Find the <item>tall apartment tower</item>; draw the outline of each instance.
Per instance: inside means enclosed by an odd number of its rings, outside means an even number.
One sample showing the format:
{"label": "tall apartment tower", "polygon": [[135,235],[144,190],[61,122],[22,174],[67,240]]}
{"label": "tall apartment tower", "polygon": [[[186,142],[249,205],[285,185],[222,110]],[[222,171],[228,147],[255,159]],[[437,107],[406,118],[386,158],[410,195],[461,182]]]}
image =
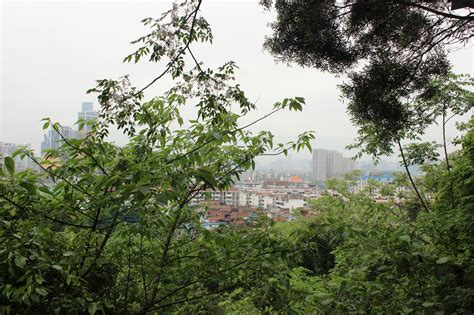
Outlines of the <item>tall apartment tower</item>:
{"label": "tall apartment tower", "polygon": [[339,177],[355,169],[355,163],[352,159],[344,157],[341,153],[334,150],[318,149],[314,149],[313,152],[312,168],[313,170],[313,180],[322,182],[330,178]]}
{"label": "tall apartment tower", "polygon": [[[81,103],[82,107],[80,112],[78,112],[78,120],[81,119],[87,121],[91,121],[96,120],[98,116],[98,112],[93,110],[93,103],[91,102],[83,102]],[[83,129],[77,131],[77,137],[80,139],[84,139],[91,130],[90,126],[85,125]]]}
{"label": "tall apartment tower", "polygon": [[328,178],[337,177],[343,174],[343,158],[342,153],[340,153],[334,150],[329,150],[331,151],[327,151],[327,156],[326,173]]}
{"label": "tall apartment tower", "polygon": [[44,139],[41,143],[41,153],[44,154],[46,150],[59,148],[62,144],[62,136],[66,139],[77,138],[77,134],[75,130],[68,126],[61,126],[59,133],[55,130],[54,129],[50,129],[47,134],[44,135]]}
{"label": "tall apartment tower", "polygon": [[345,158],[344,156],[343,161],[343,173],[347,173],[353,171],[355,168],[355,161],[350,158]]}
{"label": "tall apartment tower", "polygon": [[321,149],[314,149],[313,152],[313,164],[312,162],[313,170],[313,179],[317,181],[325,181],[327,178],[327,150]]}

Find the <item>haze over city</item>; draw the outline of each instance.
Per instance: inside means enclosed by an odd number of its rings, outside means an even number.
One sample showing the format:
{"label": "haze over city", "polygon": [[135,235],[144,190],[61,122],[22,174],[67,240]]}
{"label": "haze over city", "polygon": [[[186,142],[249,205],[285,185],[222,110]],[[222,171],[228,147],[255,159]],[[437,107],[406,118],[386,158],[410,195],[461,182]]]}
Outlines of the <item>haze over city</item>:
{"label": "haze over city", "polygon": [[[1,5],[2,26],[1,55],[2,74],[0,116],[0,141],[22,144],[30,143],[34,149],[38,150],[43,136],[41,118],[46,117],[70,126],[75,122],[82,101],[91,101],[99,109],[94,95],[88,95],[84,92],[95,85],[95,79],[116,78],[124,74],[131,74],[132,83],[141,87],[164,68],[163,64],[158,65],[142,62],[138,64],[123,64],[122,59],[135,49],[128,42],[146,33],[146,29],[139,21],[145,17],[158,15],[170,6],[171,1],[125,2],[80,2],[76,1],[48,2],[4,1]],[[313,142],[314,147],[337,150],[349,156],[353,153],[345,151],[345,146],[351,143],[356,134],[356,129],[351,123],[337,86],[345,80],[314,69],[302,68],[296,65],[277,64],[269,53],[263,51],[263,41],[270,32],[268,25],[274,18],[274,13],[265,12],[257,2],[245,1],[213,1],[202,4],[202,12],[213,28],[214,45],[201,45],[196,48],[196,55],[210,67],[217,66],[229,60],[234,60],[240,68],[236,75],[237,79],[252,100],[256,100],[258,110],[244,119],[242,124],[270,112],[274,102],[285,97],[301,96],[306,98],[306,105],[303,112],[280,113],[254,126],[253,130],[272,130],[280,141],[290,140],[305,130],[315,130],[316,138]],[[450,58],[456,73],[473,73],[473,48],[469,46],[453,52]],[[151,98],[170,86],[170,80],[163,80],[159,85],[147,91],[145,98]],[[126,139],[118,133],[112,133],[112,139],[122,145]],[[427,133],[428,139],[438,139],[438,132],[432,129]],[[457,133],[451,123],[448,127],[448,136],[453,137]],[[304,152],[301,157],[310,159],[310,152]]]}

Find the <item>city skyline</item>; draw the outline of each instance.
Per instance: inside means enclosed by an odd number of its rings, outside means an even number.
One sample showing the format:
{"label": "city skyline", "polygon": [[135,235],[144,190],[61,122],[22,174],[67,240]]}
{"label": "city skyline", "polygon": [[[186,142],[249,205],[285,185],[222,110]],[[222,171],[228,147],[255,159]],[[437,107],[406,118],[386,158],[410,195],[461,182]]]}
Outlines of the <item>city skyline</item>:
{"label": "city skyline", "polygon": [[[11,158],[14,152],[22,148],[26,148],[27,150],[31,149],[31,145],[27,144],[8,143],[0,141],[0,170],[3,166],[3,161],[5,157],[9,156]],[[18,171],[23,171],[29,168],[35,168],[36,166],[32,160],[28,158],[22,158],[19,154],[13,158],[15,165],[15,169]]]}
{"label": "city skyline", "polygon": [[331,178],[338,177],[355,169],[355,165],[354,161],[347,157],[344,157],[343,154],[335,150],[330,150],[318,148],[313,150],[312,168],[313,176],[313,180],[320,182],[324,182],[326,180]]}
{"label": "city skyline", "polygon": [[[51,126],[49,130],[44,134],[44,138],[41,144],[41,148],[40,152],[42,156],[48,149],[56,149],[61,146],[62,141],[63,143],[63,138],[68,139],[75,138],[80,139],[84,139],[91,130],[90,126],[86,124],[81,128],[76,124],[72,127],[60,124],[60,128],[59,132]],[[77,122],[82,121],[91,121],[96,120],[98,116],[98,112],[93,110],[94,104],[91,102],[81,102],[81,110],[77,114]]]}
{"label": "city skyline", "polygon": [[[147,63],[124,64],[120,61],[134,49],[128,42],[147,31],[139,22],[143,18],[168,9],[171,2],[125,3],[109,6],[103,3],[79,2],[58,3],[36,2],[2,2],[2,72],[0,118],[0,142],[29,143],[38,151],[41,138],[41,118],[48,117],[70,127],[75,121],[76,104],[81,101],[95,101],[96,96],[84,92],[95,85],[95,79],[114,78],[129,73],[137,86],[144,86],[165,64],[151,65]],[[196,46],[196,55],[210,67],[218,66],[229,60],[234,60],[240,68],[236,73],[237,82],[246,90],[250,100],[257,100],[257,111],[242,121],[243,125],[270,112],[275,101],[279,101],[286,97],[298,96],[305,97],[306,103],[303,113],[291,112],[283,115],[279,113],[253,126],[252,130],[269,130],[275,133],[277,139],[282,142],[294,139],[297,134],[307,130],[314,130],[317,135],[312,147],[328,148],[350,155],[345,146],[352,143],[357,129],[351,124],[337,86],[346,79],[312,69],[278,63],[267,53],[262,52],[263,40],[271,32],[267,25],[274,17],[255,2],[206,2],[202,7],[202,11],[213,27],[214,35],[213,46]],[[460,73],[472,73],[472,47],[452,53],[453,71]],[[159,95],[172,82],[164,77],[159,87],[151,88],[144,99]],[[125,144],[125,138],[115,131],[110,139],[118,144]],[[448,138],[457,135],[451,120],[448,129]],[[428,139],[436,140],[437,135],[433,129],[427,132]],[[241,16],[248,16],[248,23],[240,23]],[[184,112],[185,118],[194,112],[192,108]],[[30,52],[31,46],[38,47],[33,56]],[[83,23],[83,16],[88,16],[88,23]],[[304,156],[311,157],[311,152],[303,152]],[[224,14],[229,11],[236,12],[232,15]],[[247,49],[234,49],[241,46]]]}

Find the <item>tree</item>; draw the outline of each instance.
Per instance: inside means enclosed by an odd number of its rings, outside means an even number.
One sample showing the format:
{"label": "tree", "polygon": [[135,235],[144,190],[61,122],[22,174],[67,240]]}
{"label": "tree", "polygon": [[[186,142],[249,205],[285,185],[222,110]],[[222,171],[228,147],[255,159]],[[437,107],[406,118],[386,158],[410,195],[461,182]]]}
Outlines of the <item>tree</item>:
{"label": "tree", "polygon": [[274,7],[278,15],[276,21],[272,23],[273,34],[265,40],[265,48],[273,54],[277,60],[289,63],[293,63],[339,74],[346,74],[349,80],[341,86],[342,93],[348,100],[348,110],[354,123],[358,125],[364,134],[369,134],[379,145],[370,149],[377,154],[391,153],[388,143],[392,143],[398,139],[401,131],[415,128],[421,119],[412,119],[420,114],[411,106],[407,106],[409,100],[429,87],[430,81],[448,73],[450,67],[447,57],[447,50],[452,47],[466,44],[473,35],[474,14],[470,8],[451,10],[451,1],[441,0],[432,1],[366,0],[310,0],[306,1],[262,0],[261,3],[268,9]]}
{"label": "tree", "polygon": [[[311,133],[302,133],[295,142],[276,144],[272,132],[264,131],[254,134],[247,129],[263,119],[283,110],[302,110],[303,97],[288,98],[276,103],[272,112],[246,125],[239,124],[239,119],[255,109],[238,85],[232,85],[236,63],[229,62],[215,69],[206,69],[193,54],[191,43],[212,41],[210,26],[199,14],[201,1],[187,1],[176,5],[157,19],[147,18],[142,21],[151,31],[133,42],[141,46],[124,60],[138,62],[147,57],[152,63],[169,59],[164,71],[143,88],[133,87],[128,75],[115,80],[101,79],[89,93],[97,93],[101,108],[98,121],[78,121],[79,128],[87,126],[92,130],[85,139],[62,139],[62,147],[49,150],[42,159],[25,149],[16,153],[25,158],[30,158],[42,169],[42,173],[16,172],[12,158],[6,158],[4,169],[0,170],[0,313],[104,313],[205,312],[207,303],[199,301],[212,299],[222,293],[251,286],[256,277],[241,275],[248,268],[257,275],[269,272],[270,264],[261,264],[262,260],[271,260],[273,253],[284,253],[287,249],[257,228],[246,231],[210,232],[201,227],[199,213],[188,203],[194,198],[205,194],[207,190],[226,190],[237,180],[242,172],[255,166],[255,158],[265,154],[286,154],[287,150],[310,148]],[[175,80],[175,86],[160,96],[145,98],[145,91],[166,74]],[[113,125],[129,137],[129,142],[121,148],[106,140]],[[185,122],[179,113],[193,105],[198,109],[196,118]],[[60,125],[45,118],[44,129],[60,130]]]}
{"label": "tree", "polygon": [[[317,214],[311,217],[299,217],[296,221],[275,225],[273,233],[282,235],[290,244],[306,244],[304,248],[289,255],[286,260],[277,265],[279,271],[275,276],[281,284],[269,294],[274,304],[273,313],[292,314],[345,314],[349,313],[412,314],[467,314],[474,310],[473,286],[474,240],[472,230],[474,223],[473,203],[474,157],[474,118],[463,126],[465,133],[459,140],[462,148],[451,156],[451,171],[447,169],[444,161],[426,166],[421,188],[431,191],[430,212],[421,211],[418,215],[412,215],[412,200],[408,195],[399,200],[389,191],[390,198],[384,203],[375,202],[368,191],[355,193],[346,193],[344,197],[325,195],[310,203]],[[231,295],[226,303],[237,313],[252,309],[264,310],[259,303],[265,287],[261,285],[241,294],[238,299]],[[392,185],[394,189],[407,185],[407,179],[399,178]],[[449,197],[452,192],[458,202],[453,209]],[[289,284],[283,287],[284,279],[280,274],[289,274]],[[457,180],[452,186],[451,180],[452,173]],[[337,187],[345,187],[342,182]]]}

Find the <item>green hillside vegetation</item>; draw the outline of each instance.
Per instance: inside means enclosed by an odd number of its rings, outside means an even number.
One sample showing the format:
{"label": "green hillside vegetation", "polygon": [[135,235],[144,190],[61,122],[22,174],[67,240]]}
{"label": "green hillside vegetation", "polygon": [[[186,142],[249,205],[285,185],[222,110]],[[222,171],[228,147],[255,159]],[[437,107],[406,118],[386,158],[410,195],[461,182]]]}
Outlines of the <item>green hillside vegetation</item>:
{"label": "green hillside vegetation", "polygon": [[[143,87],[135,87],[127,75],[115,80],[102,79],[88,92],[96,94],[101,107],[98,121],[78,121],[79,127],[89,126],[92,130],[85,139],[63,139],[61,148],[49,150],[41,159],[28,150],[20,150],[15,154],[34,161],[42,172],[16,171],[13,158],[5,157],[0,176],[0,314],[395,314],[471,314],[474,310],[474,120],[457,125],[463,135],[455,140],[457,151],[448,154],[445,126],[449,119],[469,114],[474,105],[473,81],[469,76],[444,73],[432,77],[417,97],[399,104],[422,113],[385,138],[378,132],[382,126],[368,120],[362,127],[354,147],[373,155],[399,149],[403,166],[422,165],[423,176],[416,178],[409,173],[399,174],[394,182],[386,187],[371,182],[366,190],[354,193],[352,187],[358,174],[327,182],[326,187],[337,194],[326,193],[311,202],[310,216],[298,215],[295,222],[275,223],[263,216],[243,227],[226,226],[210,231],[201,227],[199,214],[188,204],[191,199],[210,190],[229,189],[243,172],[254,168],[257,156],[284,155],[291,151],[310,150],[314,135],[309,130],[288,143],[278,143],[270,131],[251,132],[248,127],[286,111],[303,111],[304,98],[298,96],[275,101],[273,111],[247,124],[240,121],[257,107],[234,80],[237,64],[229,62],[215,69],[206,68],[192,50],[192,43],[213,41],[210,26],[199,14],[201,1],[175,4],[158,19],[147,18],[142,21],[150,32],[135,41],[136,51],[125,58],[125,62],[147,61],[166,65],[165,70]],[[174,86],[162,95],[145,97],[145,92],[166,74],[174,80]],[[421,142],[422,132],[440,120],[441,143]],[[108,141],[111,128],[116,128],[128,137],[128,144],[120,147]],[[195,118],[185,122],[179,113],[191,107],[198,109]],[[60,130],[59,123],[44,119],[44,129]],[[371,196],[376,189],[388,199],[378,204]],[[396,188],[410,187],[409,191]]]}

